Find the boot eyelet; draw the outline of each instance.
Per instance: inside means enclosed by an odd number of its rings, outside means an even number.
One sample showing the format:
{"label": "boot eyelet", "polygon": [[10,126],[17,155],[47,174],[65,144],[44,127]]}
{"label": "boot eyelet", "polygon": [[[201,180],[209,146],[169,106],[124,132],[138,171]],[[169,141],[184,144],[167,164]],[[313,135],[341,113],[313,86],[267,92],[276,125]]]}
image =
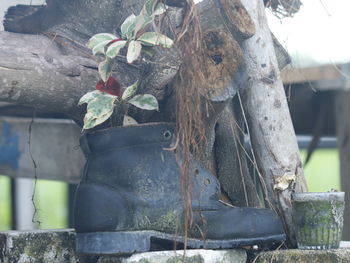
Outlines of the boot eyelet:
{"label": "boot eyelet", "polygon": [[166,140],[170,140],[172,137],[172,133],[168,130],[163,133],[163,138]]}
{"label": "boot eyelet", "polygon": [[210,179],[206,178],[205,180],[204,178],[204,185],[208,186],[210,183]]}

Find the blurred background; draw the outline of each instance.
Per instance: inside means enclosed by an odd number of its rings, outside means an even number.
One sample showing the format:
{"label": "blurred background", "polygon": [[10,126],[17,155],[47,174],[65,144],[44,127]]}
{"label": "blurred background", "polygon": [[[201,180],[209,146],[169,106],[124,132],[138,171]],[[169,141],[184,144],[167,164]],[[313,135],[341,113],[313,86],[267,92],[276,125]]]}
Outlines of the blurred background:
{"label": "blurred background", "polygon": [[[307,159],[308,152],[312,154],[304,169],[310,192],[328,191],[332,189],[341,189],[341,183],[339,153],[337,146],[335,112],[335,91],[336,87],[332,84],[322,85],[340,77],[343,82],[348,79],[346,69],[347,64],[350,60],[350,36],[346,30],[350,22],[350,17],[348,13],[350,9],[350,0],[304,0],[300,10],[291,18],[281,18],[275,13],[267,11],[270,28],[274,35],[290,54],[293,63],[284,70],[285,87],[303,161]],[[32,220],[34,210],[32,200],[34,185],[33,180],[24,178],[12,179],[6,176],[0,175],[0,230],[19,229],[19,230],[39,228],[46,229],[72,227],[71,212],[74,189],[74,185],[56,181],[38,180],[36,184],[35,203],[37,208],[36,219]],[[17,4],[41,4],[45,1],[13,0],[1,0],[0,5],[0,20],[9,6]],[[35,221],[41,221],[40,225]],[[0,30],[4,29],[0,25]],[[332,77],[327,77],[330,73]]]}

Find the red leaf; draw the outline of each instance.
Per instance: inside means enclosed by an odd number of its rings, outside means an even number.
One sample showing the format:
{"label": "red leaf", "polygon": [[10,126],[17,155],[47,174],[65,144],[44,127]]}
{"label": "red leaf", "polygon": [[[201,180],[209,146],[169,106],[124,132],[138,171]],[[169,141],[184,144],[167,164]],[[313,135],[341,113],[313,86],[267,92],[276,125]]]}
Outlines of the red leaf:
{"label": "red leaf", "polygon": [[105,92],[115,96],[121,97],[123,92],[118,81],[114,77],[110,76],[107,81],[108,82],[104,82],[101,80],[99,80],[96,85],[96,89],[102,92]]}

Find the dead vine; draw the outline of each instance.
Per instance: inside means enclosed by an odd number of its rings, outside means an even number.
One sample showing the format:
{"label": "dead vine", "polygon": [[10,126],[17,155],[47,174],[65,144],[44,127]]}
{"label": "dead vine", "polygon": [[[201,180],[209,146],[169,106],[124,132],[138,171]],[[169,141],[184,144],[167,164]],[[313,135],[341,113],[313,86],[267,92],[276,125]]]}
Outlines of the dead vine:
{"label": "dead vine", "polygon": [[184,202],[184,218],[185,248],[188,231],[192,224],[192,214],[191,191],[190,168],[189,166],[191,155],[197,156],[199,151],[200,146],[205,140],[202,106],[202,92],[206,85],[205,75],[201,67],[203,58],[201,45],[202,41],[202,37],[199,16],[197,12],[195,4],[192,0],[187,0],[187,4],[184,9],[184,13],[182,25],[180,29],[175,36],[175,46],[178,48],[182,64],[181,64],[176,81],[176,93],[177,111],[176,109],[177,133],[178,139],[181,146],[181,185],[182,195]]}

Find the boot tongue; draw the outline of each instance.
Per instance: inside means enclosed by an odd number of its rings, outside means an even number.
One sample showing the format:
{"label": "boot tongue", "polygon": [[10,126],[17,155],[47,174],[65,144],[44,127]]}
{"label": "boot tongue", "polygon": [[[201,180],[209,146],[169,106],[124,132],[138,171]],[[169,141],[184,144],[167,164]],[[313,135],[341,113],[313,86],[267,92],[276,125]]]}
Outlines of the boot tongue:
{"label": "boot tongue", "polygon": [[80,139],[80,144],[85,156],[89,155],[91,153],[96,153],[108,151],[112,149],[137,146],[145,144],[161,143],[163,147],[170,147],[171,144],[175,139],[174,131],[175,127],[173,123],[153,123],[151,124],[146,124],[118,127],[97,131],[84,133]]}

